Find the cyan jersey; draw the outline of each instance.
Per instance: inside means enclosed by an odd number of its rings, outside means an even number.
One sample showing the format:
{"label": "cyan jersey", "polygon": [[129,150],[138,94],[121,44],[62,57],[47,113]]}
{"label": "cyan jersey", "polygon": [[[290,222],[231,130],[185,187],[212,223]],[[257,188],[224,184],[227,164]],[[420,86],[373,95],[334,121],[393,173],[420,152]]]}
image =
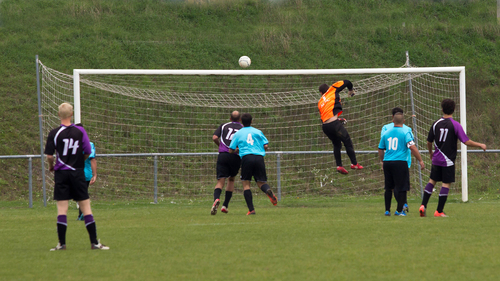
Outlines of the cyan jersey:
{"label": "cyan jersey", "polygon": [[409,147],[414,144],[413,134],[402,127],[395,127],[385,132],[381,138],[379,145],[379,149],[385,150],[384,161],[407,161],[408,153],[411,153]]}
{"label": "cyan jersey", "polygon": [[93,142],[90,142],[91,149],[92,151],[88,158],[85,160],[85,164],[84,169],[86,181],[90,181],[92,179],[93,173],[92,175],[91,163],[91,159],[94,159],[95,157],[95,147]]}
{"label": "cyan jersey", "polygon": [[264,145],[268,144],[268,140],[261,131],[250,126],[248,127],[244,127],[234,134],[231,142],[229,148],[234,150],[239,147],[239,154],[242,159],[243,156],[251,154],[265,156],[265,152]]}
{"label": "cyan jersey", "polygon": [[[394,123],[390,123],[383,126],[381,132],[381,138],[384,134],[384,133],[390,129],[394,128]],[[411,151],[408,151],[407,160],[406,160],[408,164],[408,168],[412,167],[411,166],[411,162],[412,158],[411,155]],[[414,138],[414,137],[412,133],[412,129],[409,127],[403,124],[403,129],[404,129],[408,131],[412,134],[412,138]]]}

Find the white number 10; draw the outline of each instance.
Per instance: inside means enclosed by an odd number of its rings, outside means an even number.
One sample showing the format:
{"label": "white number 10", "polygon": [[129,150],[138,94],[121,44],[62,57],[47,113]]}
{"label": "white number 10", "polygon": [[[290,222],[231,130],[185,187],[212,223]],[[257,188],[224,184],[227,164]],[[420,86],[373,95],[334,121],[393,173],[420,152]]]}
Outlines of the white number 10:
{"label": "white number 10", "polygon": [[397,150],[398,144],[398,138],[392,138],[392,137],[387,139],[389,143],[388,148],[390,150]]}

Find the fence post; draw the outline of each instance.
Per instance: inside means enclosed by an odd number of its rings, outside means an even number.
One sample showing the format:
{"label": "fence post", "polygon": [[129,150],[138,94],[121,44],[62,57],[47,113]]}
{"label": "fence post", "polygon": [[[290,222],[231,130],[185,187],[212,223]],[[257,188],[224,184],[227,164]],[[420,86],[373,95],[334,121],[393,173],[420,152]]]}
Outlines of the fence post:
{"label": "fence post", "polygon": [[158,203],[157,196],[157,188],[158,190],[157,183],[157,169],[158,156],[156,155],[154,155],[154,203],[156,204]]}
{"label": "fence post", "polygon": [[276,152],[277,154],[277,189],[278,197],[277,195],[278,201],[281,201],[281,171],[280,164],[281,152]]}
{"label": "fence post", "polygon": [[29,160],[29,208],[33,208],[32,191],[32,158],[30,155]]}

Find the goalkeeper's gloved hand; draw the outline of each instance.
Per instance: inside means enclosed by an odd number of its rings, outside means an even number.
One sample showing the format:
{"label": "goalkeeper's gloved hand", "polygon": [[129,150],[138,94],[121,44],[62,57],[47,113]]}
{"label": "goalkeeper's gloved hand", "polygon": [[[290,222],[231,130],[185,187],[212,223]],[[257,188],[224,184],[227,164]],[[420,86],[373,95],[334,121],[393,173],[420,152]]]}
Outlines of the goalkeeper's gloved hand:
{"label": "goalkeeper's gloved hand", "polygon": [[344,118],[338,118],[338,119],[343,125],[347,124],[347,120]]}
{"label": "goalkeeper's gloved hand", "polygon": [[350,97],[353,97],[355,94],[354,90],[350,90],[348,93],[349,98]]}

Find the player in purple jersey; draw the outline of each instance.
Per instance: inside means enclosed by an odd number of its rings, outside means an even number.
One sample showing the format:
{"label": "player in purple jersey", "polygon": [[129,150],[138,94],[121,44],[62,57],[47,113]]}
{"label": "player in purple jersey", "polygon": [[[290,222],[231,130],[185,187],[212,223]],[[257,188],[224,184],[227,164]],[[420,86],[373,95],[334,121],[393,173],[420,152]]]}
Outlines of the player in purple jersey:
{"label": "player in purple jersey", "polygon": [[421,217],[426,217],[427,204],[430,198],[436,182],[441,181],[442,185],[439,195],[439,199],[437,209],[434,214],[435,217],[447,217],[443,211],[449,191],[451,183],[455,181],[455,161],[457,153],[457,140],[459,140],[467,146],[478,147],[486,151],[486,144],[475,142],[469,139],[462,127],[457,121],[453,120],[452,115],[455,109],[455,102],[450,99],[444,99],[441,104],[443,115],[439,120],[435,121],[430,129],[427,140],[427,145],[432,164],[430,179],[424,190],[424,194],[419,211]]}
{"label": "player in purple jersey", "polygon": [[[84,128],[76,126],[70,122],[73,115],[73,107],[68,103],[64,103],[59,106],[59,110],[58,114],[61,121],[61,125],[55,129],[51,130],[48,136],[44,152],[47,158],[49,166],[49,170],[54,172],[54,199],[57,203],[58,216],[57,219],[57,229],[59,242],[56,247],[51,249],[51,251],[62,250],[66,250],[67,214],[69,202],[72,199],[78,202],[81,209],[84,215],[85,224],[91,241],[91,249],[109,250],[109,247],[102,245],[97,238],[96,225],[92,214],[86,181],[84,171],[84,161],[88,158],[91,153],[91,148],[88,136]],[[54,159],[54,152],[56,156]]]}
{"label": "player in purple jersey", "polygon": [[229,146],[233,137],[233,135],[243,127],[241,123],[241,114],[237,111],[232,111],[230,118],[230,122],[220,125],[213,134],[213,141],[219,147],[219,152],[216,169],[217,177],[217,183],[214,189],[214,201],[211,210],[211,215],[215,215],[217,213],[217,209],[220,203],[220,196],[225,183],[226,177],[228,180],[228,184],[225,193],[225,200],[221,209],[221,212],[228,213],[228,206],[234,190],[235,178],[240,168],[241,162],[241,158],[236,154],[229,153]]}

